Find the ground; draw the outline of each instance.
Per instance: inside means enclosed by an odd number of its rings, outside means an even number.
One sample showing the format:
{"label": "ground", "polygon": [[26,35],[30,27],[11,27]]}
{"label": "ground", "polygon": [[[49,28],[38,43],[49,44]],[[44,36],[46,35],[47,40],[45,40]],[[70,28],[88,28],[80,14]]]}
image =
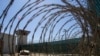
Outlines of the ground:
{"label": "ground", "polygon": [[[80,56],[77,54],[72,54],[74,55],[70,54],[47,54],[49,55],[41,53],[40,54],[38,53],[33,53],[29,55],[19,55],[20,56]],[[3,54],[3,56],[11,56],[8,54]],[[15,56],[18,56],[18,52],[17,54],[16,52]],[[91,56],[93,56],[92,54]]]}

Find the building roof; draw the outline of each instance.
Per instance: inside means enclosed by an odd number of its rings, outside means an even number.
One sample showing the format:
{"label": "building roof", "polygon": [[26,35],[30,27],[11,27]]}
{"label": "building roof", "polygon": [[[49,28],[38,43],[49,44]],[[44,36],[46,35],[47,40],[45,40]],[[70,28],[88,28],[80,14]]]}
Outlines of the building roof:
{"label": "building roof", "polygon": [[19,35],[27,35],[31,32],[29,31],[20,29],[16,31],[16,34]]}

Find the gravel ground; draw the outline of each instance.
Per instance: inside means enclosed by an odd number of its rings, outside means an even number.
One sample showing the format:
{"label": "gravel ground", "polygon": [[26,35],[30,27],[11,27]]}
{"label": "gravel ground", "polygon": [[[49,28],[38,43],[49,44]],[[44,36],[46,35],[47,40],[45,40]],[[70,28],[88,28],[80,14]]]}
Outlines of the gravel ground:
{"label": "gravel ground", "polygon": [[[70,54],[47,54],[49,55],[41,53],[40,54],[38,53],[33,53],[29,55],[18,55],[18,53],[16,53],[15,56],[78,56],[80,55],[76,54],[72,54],[74,55]],[[3,54],[3,56],[11,56],[11,55],[7,54]],[[13,56],[15,55],[12,55],[12,56]],[[93,56],[92,54],[91,56]],[[0,56],[1,56],[1,55],[0,54]]]}

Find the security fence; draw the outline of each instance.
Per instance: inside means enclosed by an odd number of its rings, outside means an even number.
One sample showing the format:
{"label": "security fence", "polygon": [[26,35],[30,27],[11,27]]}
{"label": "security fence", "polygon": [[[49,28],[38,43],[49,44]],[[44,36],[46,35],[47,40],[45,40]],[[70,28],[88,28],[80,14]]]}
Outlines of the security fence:
{"label": "security fence", "polygon": [[[100,40],[100,18],[98,15],[99,9],[100,9],[98,5],[99,5],[100,1],[98,0],[56,0],[58,1],[54,0],[33,0],[35,1],[29,0],[24,0],[26,1],[20,0],[11,0],[7,2],[6,2],[2,0],[0,5],[4,5],[5,6],[0,6],[2,8],[0,14],[0,47],[2,47],[3,47],[1,51],[1,48],[0,49],[1,56],[4,56],[4,54],[7,54],[11,56],[19,56],[22,50],[28,50],[30,56],[100,56],[100,44],[99,46]],[[97,3],[97,7],[96,8],[92,7],[93,6],[91,5],[96,6]],[[1,46],[1,39],[3,44]],[[27,41],[28,39],[28,43]],[[94,9],[91,9],[92,8]],[[98,12],[97,11],[98,9]],[[26,52],[27,54],[27,51]]]}

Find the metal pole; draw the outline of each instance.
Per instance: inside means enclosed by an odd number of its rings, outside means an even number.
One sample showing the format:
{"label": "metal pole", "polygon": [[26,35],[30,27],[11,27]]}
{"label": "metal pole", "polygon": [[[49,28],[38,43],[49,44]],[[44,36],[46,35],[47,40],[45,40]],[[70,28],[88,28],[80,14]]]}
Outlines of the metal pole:
{"label": "metal pole", "polygon": [[64,29],[65,36],[65,40],[67,39],[66,32],[67,34],[67,30],[65,29]]}

